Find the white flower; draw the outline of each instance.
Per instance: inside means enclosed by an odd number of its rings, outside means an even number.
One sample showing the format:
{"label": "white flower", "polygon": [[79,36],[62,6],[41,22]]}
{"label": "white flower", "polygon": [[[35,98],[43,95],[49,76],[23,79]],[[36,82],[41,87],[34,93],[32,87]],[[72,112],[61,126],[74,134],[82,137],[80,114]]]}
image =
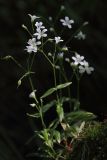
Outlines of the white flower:
{"label": "white flower", "polygon": [[64,53],[62,52],[60,54],[59,52],[57,56],[58,58],[59,59],[63,59]]}
{"label": "white flower", "polygon": [[57,36],[59,37],[55,37],[55,41],[57,45],[58,43],[64,41],[60,38],[62,37]]}
{"label": "white flower", "polygon": [[61,21],[63,26],[67,26],[69,29],[72,28],[72,25],[70,25],[74,23],[74,20],[70,20],[69,17],[66,16],[65,19],[60,19],[60,21]]}
{"label": "white flower", "polygon": [[31,98],[35,99],[36,97],[35,92],[38,90],[34,90],[29,94],[29,98]]}
{"label": "white flower", "polygon": [[79,73],[81,73],[81,74],[85,72],[88,74],[92,74],[90,73],[95,70],[94,69],[93,67],[89,67],[89,63],[88,62],[84,60],[83,63],[85,64],[83,66],[79,66]]}
{"label": "white flower", "polygon": [[51,16],[48,17],[50,22],[51,21],[53,20]]}
{"label": "white flower", "polygon": [[84,40],[86,37],[85,33],[84,35],[82,31],[81,31],[75,36],[73,36],[79,40],[82,40],[80,39]]}
{"label": "white flower", "polygon": [[35,19],[40,18],[40,17],[34,15],[28,14],[30,17],[31,18],[31,22],[34,22]]}
{"label": "white flower", "polygon": [[52,57],[52,52],[51,54],[49,51],[48,56]]}
{"label": "white flower", "polygon": [[31,45],[35,46],[36,45],[40,45],[42,43],[39,41],[36,42],[36,38],[31,38],[33,39],[29,39],[28,44]]}
{"label": "white flower", "polygon": [[42,43],[39,41],[36,42],[36,39],[34,38],[31,39],[30,38],[28,42],[27,42],[29,46],[26,46],[26,49],[28,53],[35,52],[37,52],[37,45],[40,45]]}
{"label": "white flower", "polygon": [[55,30],[53,29],[55,28],[51,27],[48,29],[52,32]]}
{"label": "white flower", "polygon": [[65,10],[65,6],[63,5],[61,5],[61,9],[62,11]]}
{"label": "white flower", "polygon": [[60,68],[60,66],[56,65],[55,64],[55,68],[59,70]]}
{"label": "white flower", "polygon": [[44,29],[46,27],[44,27],[42,22],[36,22],[35,25],[37,28],[38,29],[42,29],[40,28]]}
{"label": "white flower", "polygon": [[64,46],[62,49],[62,51],[68,51],[68,47]]}
{"label": "white flower", "polygon": [[83,63],[84,57],[85,56],[80,56],[79,54],[75,53],[75,57],[73,57],[71,58],[75,61],[71,64],[78,65],[78,64],[82,65],[85,64]]}
{"label": "white flower", "polygon": [[32,107],[35,107],[36,105],[37,104],[33,103],[29,105]]}
{"label": "white flower", "polygon": [[47,34],[44,32],[47,32],[47,29],[44,29],[42,30],[38,28],[36,33],[33,35],[37,36],[37,39],[40,39],[42,37],[47,37]]}
{"label": "white flower", "polygon": [[70,59],[69,58],[65,58],[65,61],[69,63],[70,63]]}

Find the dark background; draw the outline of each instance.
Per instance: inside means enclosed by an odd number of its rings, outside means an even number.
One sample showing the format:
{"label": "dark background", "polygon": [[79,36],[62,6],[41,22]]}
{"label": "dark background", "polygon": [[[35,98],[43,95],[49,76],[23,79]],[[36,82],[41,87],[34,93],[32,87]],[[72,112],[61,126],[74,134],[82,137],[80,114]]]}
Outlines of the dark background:
{"label": "dark background", "polygon": [[[87,35],[87,39],[84,41],[72,41],[72,48],[79,52],[80,54],[84,55],[91,64],[95,69],[95,72],[90,76],[85,76],[82,81],[81,86],[81,91],[80,96],[81,104],[85,110],[91,111],[98,115],[98,119],[102,120],[106,117],[107,111],[107,99],[106,95],[107,88],[106,84],[107,80],[107,1],[105,0],[52,0],[0,0],[0,57],[11,55],[15,57],[20,63],[24,64],[26,55],[24,51],[25,46],[27,41],[29,37],[28,36],[21,26],[23,23],[29,25],[28,18],[27,14],[44,15],[46,18],[50,16],[55,17],[57,14],[61,5],[65,5],[67,9],[66,14],[70,17],[75,20],[76,27],[83,23],[84,21],[88,21],[90,23],[83,30]],[[30,92],[30,87],[27,81],[17,90],[17,80],[22,76],[21,70],[11,61],[0,61],[0,159],[2,160],[17,159],[21,160],[26,159],[26,153],[30,153],[35,146],[31,146],[30,144],[26,144],[28,140],[32,137],[37,126],[33,120],[26,116],[26,112],[29,112],[29,100],[28,96]],[[48,65],[44,63],[39,55],[38,60],[34,68],[37,74],[37,77],[34,77],[35,83],[41,91],[46,89],[51,82],[51,75],[50,70]],[[44,66],[40,65],[45,64],[45,72],[44,70]],[[34,143],[37,142],[35,139]]]}

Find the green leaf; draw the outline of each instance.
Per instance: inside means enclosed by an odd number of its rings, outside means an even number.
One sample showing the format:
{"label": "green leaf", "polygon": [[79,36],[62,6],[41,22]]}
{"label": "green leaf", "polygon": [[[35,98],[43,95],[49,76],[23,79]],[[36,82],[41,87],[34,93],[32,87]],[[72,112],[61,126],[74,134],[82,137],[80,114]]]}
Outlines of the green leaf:
{"label": "green leaf", "polygon": [[51,101],[51,102],[47,104],[42,107],[42,111],[43,113],[47,112],[50,108],[56,104],[56,100],[55,100]]}
{"label": "green leaf", "polygon": [[71,126],[70,130],[73,137],[76,138],[78,137],[80,133],[82,133],[83,130],[85,126],[85,122],[83,121],[84,122],[79,123],[81,124],[77,123],[72,126]]}
{"label": "green leaf", "polygon": [[55,130],[53,131],[53,135],[56,141],[59,143],[61,142],[61,136],[59,131]]}
{"label": "green leaf", "polygon": [[96,118],[96,117],[93,113],[84,111],[75,111],[73,112],[67,113],[65,116],[66,121],[71,124],[71,123],[75,123],[79,121],[88,121]]}
{"label": "green leaf", "polygon": [[69,102],[71,99],[68,97],[62,97],[61,96],[60,101],[63,105],[64,102]]}
{"label": "green leaf", "polygon": [[52,128],[53,130],[56,129],[59,124],[59,122],[58,118],[56,119],[55,119],[50,123],[49,128]]}
{"label": "green leaf", "polygon": [[60,89],[62,89],[70,85],[72,82],[69,82],[62,84],[55,86],[57,87],[51,88],[44,93],[41,97],[41,99],[46,97],[50,95],[56,91]]}
{"label": "green leaf", "polygon": [[59,117],[59,120],[61,123],[64,117],[64,112],[63,108],[61,104],[57,104],[57,106],[56,110]]}
{"label": "green leaf", "polygon": [[51,88],[45,92],[41,97],[41,99],[46,97],[50,95],[51,94],[56,91],[56,88]]}
{"label": "green leaf", "polygon": [[[56,100],[55,100],[53,101],[52,101],[49,103],[45,105],[41,108],[42,112],[43,113],[44,113],[50,109],[56,102]],[[32,114],[27,113],[28,116],[35,118],[40,118],[40,113],[36,113]]]}
{"label": "green leaf", "polygon": [[72,82],[66,82],[68,83],[61,84],[56,86],[56,88],[57,90],[65,88],[69,86],[69,84],[70,86]]}
{"label": "green leaf", "polygon": [[40,114],[38,113],[31,114],[27,113],[27,115],[31,117],[38,118],[40,117]]}

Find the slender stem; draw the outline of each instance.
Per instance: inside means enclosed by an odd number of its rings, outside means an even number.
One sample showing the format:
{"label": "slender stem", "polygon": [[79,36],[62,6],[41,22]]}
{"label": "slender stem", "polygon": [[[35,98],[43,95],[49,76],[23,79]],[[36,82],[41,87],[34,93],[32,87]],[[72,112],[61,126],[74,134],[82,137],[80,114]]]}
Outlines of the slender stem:
{"label": "slender stem", "polygon": [[34,35],[34,30],[33,21],[32,23],[32,29]]}
{"label": "slender stem", "polygon": [[[62,68],[61,73],[64,78],[66,82],[69,82],[65,72],[65,70],[62,64],[61,66],[61,70]],[[70,112],[72,109],[71,98],[71,94],[70,87],[71,86],[67,87],[68,92],[68,96],[70,99],[69,104],[70,108]],[[71,79],[70,80],[71,82]]]}
{"label": "slender stem", "polygon": [[[59,75],[59,81],[60,85],[62,83],[61,79],[62,80],[61,74],[61,70],[60,68]],[[62,68],[62,60],[62,59],[58,61],[60,61],[60,65]],[[62,90],[60,90],[60,97],[62,97]]]}
{"label": "slender stem", "polygon": [[84,22],[72,35],[65,43],[65,45],[70,42],[75,35],[79,32],[84,25]]}
{"label": "slender stem", "polygon": [[31,63],[29,67],[29,70],[33,69],[32,68],[35,56],[35,53],[34,53],[32,58]]}
{"label": "slender stem", "polygon": [[80,88],[80,81],[78,77],[77,82],[77,99],[79,102],[80,94],[79,96]]}
{"label": "slender stem", "polygon": [[17,66],[18,66],[24,70],[25,72],[25,69],[16,59],[11,56],[7,56],[2,59],[5,60],[10,59],[14,61],[12,62],[15,62]]}
{"label": "slender stem", "polygon": [[42,44],[41,48],[42,46],[42,52],[43,50],[43,43],[44,45],[43,40],[43,36],[42,38]]}
{"label": "slender stem", "polygon": [[42,121],[43,128],[46,128],[46,126],[44,122],[42,109],[43,107],[43,101],[44,100],[40,99],[41,105],[39,109],[40,111],[41,123]]}
{"label": "slender stem", "polygon": [[31,37],[33,37],[33,36],[29,30],[28,29],[27,27],[26,30]]}
{"label": "slender stem", "polygon": [[44,52],[44,51],[39,49],[39,50],[45,57],[51,65],[53,67],[54,66],[52,62],[50,60],[46,55]]}
{"label": "slender stem", "polygon": [[[55,59],[56,47],[56,43],[55,45],[55,49],[53,57],[53,69],[54,79],[54,83],[56,89],[57,84],[56,80],[56,76],[55,63]],[[59,98],[57,90],[56,91],[57,100],[59,103]]]}

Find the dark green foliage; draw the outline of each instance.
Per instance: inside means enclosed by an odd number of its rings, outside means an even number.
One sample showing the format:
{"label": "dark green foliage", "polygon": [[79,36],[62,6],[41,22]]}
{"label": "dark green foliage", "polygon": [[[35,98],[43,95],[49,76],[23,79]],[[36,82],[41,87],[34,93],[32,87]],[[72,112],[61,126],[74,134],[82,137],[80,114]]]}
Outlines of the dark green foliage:
{"label": "dark green foliage", "polygon": [[74,144],[74,148],[72,153],[71,155],[71,159],[76,160],[106,160],[107,158],[107,144],[106,146],[107,142],[107,125],[106,123],[102,123],[96,122],[94,124],[90,124],[86,127],[84,131],[81,135],[80,139],[77,139]]}

